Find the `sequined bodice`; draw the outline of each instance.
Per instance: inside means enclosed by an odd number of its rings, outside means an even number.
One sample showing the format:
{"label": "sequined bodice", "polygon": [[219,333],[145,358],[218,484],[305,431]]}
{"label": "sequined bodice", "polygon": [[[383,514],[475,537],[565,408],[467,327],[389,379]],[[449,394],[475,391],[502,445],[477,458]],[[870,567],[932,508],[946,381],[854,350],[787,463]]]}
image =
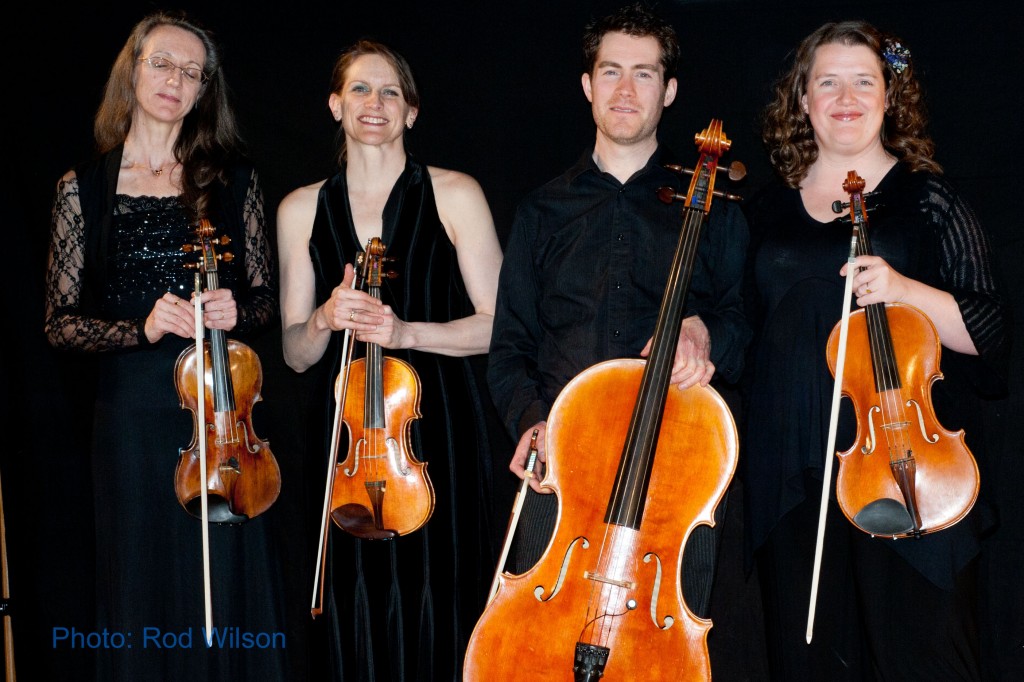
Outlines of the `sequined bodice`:
{"label": "sequined bodice", "polygon": [[168,291],[188,300],[194,287],[194,272],[185,268],[185,264],[196,259],[182,250],[182,246],[190,241],[189,228],[185,214],[177,197],[157,197],[117,195],[109,246],[111,269],[102,299],[103,313],[115,318],[138,317],[148,314],[156,298]]}

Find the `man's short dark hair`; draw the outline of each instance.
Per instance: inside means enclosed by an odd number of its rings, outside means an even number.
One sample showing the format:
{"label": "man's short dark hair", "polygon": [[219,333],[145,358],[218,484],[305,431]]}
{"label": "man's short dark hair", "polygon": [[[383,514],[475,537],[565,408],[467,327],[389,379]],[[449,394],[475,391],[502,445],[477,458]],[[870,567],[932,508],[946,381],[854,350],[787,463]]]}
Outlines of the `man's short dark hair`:
{"label": "man's short dark hair", "polygon": [[677,34],[671,24],[655,14],[647,5],[640,1],[621,8],[614,13],[591,21],[585,28],[583,39],[583,65],[586,72],[592,74],[596,64],[597,54],[604,35],[608,33],[619,32],[635,37],[654,37],[659,44],[661,53],[660,60],[664,73],[665,82],[674,75],[678,65],[680,50]]}

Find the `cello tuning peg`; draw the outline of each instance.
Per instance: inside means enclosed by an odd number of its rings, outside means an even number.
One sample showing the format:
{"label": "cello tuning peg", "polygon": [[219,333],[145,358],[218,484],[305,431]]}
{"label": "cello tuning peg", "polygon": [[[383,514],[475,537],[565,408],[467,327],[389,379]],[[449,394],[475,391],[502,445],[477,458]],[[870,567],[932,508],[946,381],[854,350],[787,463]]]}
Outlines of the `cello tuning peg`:
{"label": "cello tuning peg", "polygon": [[231,262],[234,258],[233,253],[229,252],[223,252],[217,254],[217,259],[226,262]]}
{"label": "cello tuning peg", "polygon": [[[657,190],[658,197],[663,203],[670,204],[676,200],[685,201],[687,197],[685,194],[680,194],[670,187],[662,187]],[[736,201],[743,201],[741,196],[716,190],[712,190],[713,196],[727,200]]]}
{"label": "cello tuning peg", "polygon": [[200,263],[196,262],[197,263],[186,263],[182,266],[186,269],[191,270],[197,270],[197,272],[200,268]]}
{"label": "cello tuning peg", "polygon": [[231,243],[231,238],[227,235],[222,235],[217,238],[212,240],[214,244],[221,245],[226,245]]}
{"label": "cello tuning peg", "polygon": [[186,253],[190,253],[197,250],[197,246],[194,244],[184,244],[182,247],[182,251]]}
{"label": "cello tuning peg", "polygon": [[[741,180],[746,176],[746,169],[744,164],[739,161],[734,161],[727,167],[719,166],[715,167],[718,172],[728,172],[728,178],[734,182]],[[693,175],[693,169],[673,164],[666,164],[665,168],[678,174],[684,174]]]}

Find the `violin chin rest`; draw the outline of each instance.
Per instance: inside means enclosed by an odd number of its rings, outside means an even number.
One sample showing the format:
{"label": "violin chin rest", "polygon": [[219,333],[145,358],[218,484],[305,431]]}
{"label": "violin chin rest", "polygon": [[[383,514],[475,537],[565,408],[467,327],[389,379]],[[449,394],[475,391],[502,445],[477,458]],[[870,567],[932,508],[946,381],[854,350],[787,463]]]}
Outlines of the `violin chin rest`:
{"label": "violin chin rest", "polygon": [[855,516],[853,520],[858,527],[872,535],[887,536],[901,536],[914,532],[914,523],[905,505],[899,501],[889,498],[879,498],[864,506]]}
{"label": "violin chin rest", "polygon": [[372,513],[367,507],[353,503],[349,503],[340,506],[331,511],[331,517],[340,528],[357,537],[365,539],[390,539],[400,535],[396,531],[380,527],[376,524]]}
{"label": "violin chin rest", "polygon": [[[207,514],[209,522],[224,524],[241,524],[250,518],[243,514],[238,514],[233,511],[228,500],[219,495],[207,492]],[[201,502],[201,496],[197,496],[186,504],[186,509],[189,513],[197,518],[202,519]]]}

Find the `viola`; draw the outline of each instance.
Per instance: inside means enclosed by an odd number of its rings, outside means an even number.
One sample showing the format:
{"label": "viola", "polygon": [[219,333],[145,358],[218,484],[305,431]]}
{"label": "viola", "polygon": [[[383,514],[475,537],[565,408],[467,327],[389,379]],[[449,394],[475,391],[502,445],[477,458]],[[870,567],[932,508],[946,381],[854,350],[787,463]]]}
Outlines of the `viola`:
{"label": "viola", "polygon": [[[917,308],[901,303],[875,303],[850,313],[845,373],[842,378],[842,394],[851,400],[857,419],[857,436],[848,450],[837,453],[840,463],[835,492],[844,515],[858,528],[869,534],[894,538],[913,537],[947,528],[965,517],[975,503],[979,489],[979,473],[976,461],[964,441],[964,431],[948,431],[937,421],[931,401],[931,386],[943,377],[940,368],[941,343],[930,318]],[[851,170],[842,188],[850,194],[849,208],[858,256],[872,254],[863,195],[865,181]],[[830,370],[835,374],[840,328],[838,323],[829,337],[827,354]]]}
{"label": "viola", "polygon": [[[472,633],[465,660],[464,677],[467,682],[501,680],[593,681],[710,679],[710,665],[706,639],[712,622],[696,617],[683,601],[681,581],[685,542],[697,524],[712,525],[714,510],[726,491],[736,467],[738,438],[732,414],[719,394],[709,386],[669,391],[672,367],[701,228],[711,204],[718,156],[731,145],[716,119],[695,138],[701,155],[685,198],[664,187],[658,195],[665,202],[683,198],[683,224],[647,359],[617,359],[598,363],[573,378],[556,398],[547,421],[545,487],[558,497],[559,514],[552,540],[536,564],[521,575],[500,574],[497,588]],[[511,636],[509,626],[529,623],[529,635]]]}
{"label": "viola", "polygon": [[[181,450],[175,476],[175,491],[181,505],[192,515],[201,518],[201,498],[204,492],[208,496],[208,521],[231,524],[240,523],[264,513],[276,500],[281,490],[280,469],[267,441],[258,437],[253,428],[251,414],[253,405],[261,400],[262,370],[258,355],[248,346],[234,339],[227,339],[223,329],[204,330],[210,339],[187,348],[178,356],[175,367],[175,380],[182,407],[192,411],[194,426],[191,444]],[[234,257],[230,252],[216,253],[215,246],[229,244],[228,236],[214,237],[215,230],[208,220],[202,219],[196,231],[196,242],[185,246],[186,251],[199,251],[200,263],[192,264],[205,278],[205,289],[218,289],[218,260],[229,261]],[[197,338],[201,338],[204,331],[200,323],[197,327]],[[197,348],[201,345],[203,349],[200,363]],[[201,383],[197,368],[203,367]]]}

